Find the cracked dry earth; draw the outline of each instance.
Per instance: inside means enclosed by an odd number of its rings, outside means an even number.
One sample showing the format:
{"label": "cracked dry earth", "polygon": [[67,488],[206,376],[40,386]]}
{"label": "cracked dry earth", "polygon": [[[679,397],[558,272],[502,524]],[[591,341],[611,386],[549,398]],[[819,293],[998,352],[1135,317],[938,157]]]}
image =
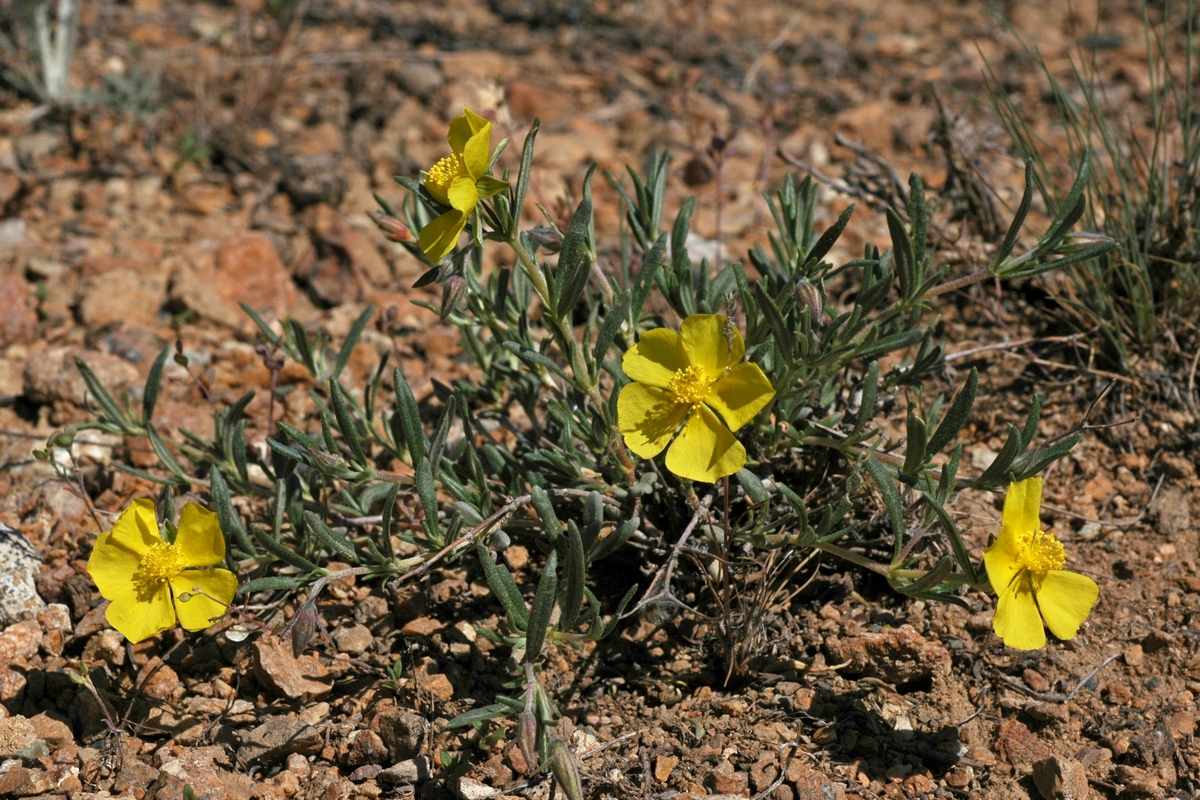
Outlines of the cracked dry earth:
{"label": "cracked dry earth", "polygon": [[[152,485],[113,466],[155,467],[148,444],[89,432],[76,440],[80,487],[60,481],[30,453],[58,429],[90,419],[73,359],[82,356],[114,391],[137,393],[159,348],[177,339],[213,390],[207,400],[184,369],[171,366],[155,420],[160,429],[212,434],[212,413],[253,388],[250,440],[262,443],[271,376],[238,299],[341,338],[369,302],[379,309],[348,370],[357,386],[388,350],[428,409],[433,383],[464,376],[456,334],[412,300],[439,301],[412,285],[422,268],[370,226],[373,191],[398,200],[392,174],[414,175],[442,154],[446,121],[465,105],[489,111],[514,142],[540,116],[536,202],[558,209],[593,161],[614,172],[664,146],[674,152],[670,204],[696,194],[695,245],[735,259],[770,229],[762,192],[778,186],[789,167],[777,152],[837,182],[823,189],[824,225],[853,200],[860,206],[835,260],[888,241],[880,205],[897,199],[893,176],[920,171],[934,199],[936,260],[963,270],[987,257],[987,196],[1002,219],[1020,193],[1021,166],[985,102],[984,69],[990,66],[1046,141],[1062,142],[1039,74],[1011,33],[973,3],[877,2],[454,0],[436,3],[311,0],[286,23],[266,4],[134,0],[85,5],[72,85],[94,99],[46,113],[6,83],[0,90],[0,521],[0,709],[0,797],[63,798],[219,798],[549,797],[550,782],[535,775],[514,745],[446,727],[451,717],[492,701],[510,678],[502,650],[474,630],[503,624],[475,568],[450,564],[391,594],[343,580],[325,594],[316,646],[298,659],[270,635],[234,642],[225,623],[199,635],[166,634],[130,648],[108,625],[85,567],[93,536]],[[763,618],[747,634],[748,666],[729,683],[711,619],[689,614],[632,617],[604,644],[550,655],[545,676],[568,722],[588,798],[1192,798],[1200,788],[1196,695],[1200,692],[1200,536],[1190,510],[1198,509],[1196,392],[1183,359],[1145,357],[1129,379],[1092,370],[1086,340],[1061,338],[1045,280],[956,296],[942,313],[949,353],[946,387],[972,365],[981,370],[980,401],[962,439],[971,466],[986,465],[1036,390],[1046,407],[1040,433],[1049,438],[1087,419],[1097,426],[1047,477],[1045,516],[1102,593],[1078,639],[1028,654],[1006,649],[991,632],[992,599],[968,594],[969,610],[897,599],[877,578],[814,558],[776,593],[762,592]],[[1001,11],[1062,78],[1074,52],[1094,58],[1115,115],[1144,120],[1151,99],[1137,2],[1010,2]],[[965,491],[951,508],[977,558],[998,524],[999,497]],[[286,364],[277,378],[275,417],[311,429],[306,373]],[[613,583],[646,582],[672,542],[653,542],[614,561]],[[617,231],[616,194],[596,183],[600,238]],[[732,137],[719,180],[704,152],[715,132]],[[505,556],[521,581],[537,581],[529,552],[517,544]],[[691,607],[710,608],[696,576],[676,587]],[[399,657],[406,670],[394,691],[376,673]],[[746,592],[778,586],[767,569],[745,575]],[[70,679],[81,663],[89,668],[97,696]],[[1194,350],[1195,318],[1177,332]],[[1171,27],[1173,53],[1187,44]]]}

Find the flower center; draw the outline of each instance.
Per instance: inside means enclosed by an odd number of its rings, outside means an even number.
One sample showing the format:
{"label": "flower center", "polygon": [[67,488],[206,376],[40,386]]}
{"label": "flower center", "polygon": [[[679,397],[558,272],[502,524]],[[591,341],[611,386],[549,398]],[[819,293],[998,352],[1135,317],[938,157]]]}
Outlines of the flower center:
{"label": "flower center", "polygon": [[148,584],[158,583],[169,579],[177,575],[180,571],[178,563],[177,552],[169,545],[162,541],[151,546],[147,552],[142,555],[138,569],[134,575],[134,581],[139,583]]}
{"label": "flower center", "polygon": [[1020,538],[1018,545],[1018,559],[1028,571],[1035,573],[1044,573],[1048,571],[1061,569],[1065,565],[1066,557],[1064,546],[1053,535],[1037,529]]}
{"label": "flower center", "polygon": [[426,188],[439,199],[446,195],[454,178],[468,174],[463,156],[458,153],[453,153],[442,158],[429,169],[425,182]]}
{"label": "flower center", "polygon": [[713,380],[702,367],[695,366],[690,366],[677,370],[668,383],[667,389],[676,399],[678,403],[694,406],[704,401],[707,397]]}

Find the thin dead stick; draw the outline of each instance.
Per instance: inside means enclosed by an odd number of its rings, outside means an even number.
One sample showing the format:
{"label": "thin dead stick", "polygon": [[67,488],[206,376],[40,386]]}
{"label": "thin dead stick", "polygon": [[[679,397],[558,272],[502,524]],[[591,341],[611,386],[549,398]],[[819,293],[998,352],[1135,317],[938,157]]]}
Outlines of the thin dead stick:
{"label": "thin dead stick", "polygon": [[800,17],[800,13],[793,13],[781,31],[753,61],[742,82],[742,91],[748,93],[751,89],[765,61],[766,57],[778,50],[785,42],[798,23]]}
{"label": "thin dead stick", "polygon": [[1059,692],[1037,692],[1031,689],[1021,682],[994,669],[998,678],[1012,688],[1028,696],[1047,702],[1054,702],[1063,703],[1071,701],[1080,690],[1097,674],[1110,663],[1122,654],[1114,653],[1105,659],[1094,669],[1090,673],[1080,680],[1072,691],[1066,694]]}
{"label": "thin dead stick", "polygon": [[1066,336],[1054,337],[1034,337],[1013,341],[1004,341],[951,353],[944,356],[942,361],[947,362],[970,357],[984,353],[999,350],[1012,350],[1036,343],[1072,343],[1086,337],[1081,333]]}
{"label": "thin dead stick", "polygon": [[702,516],[707,517],[708,508],[714,496],[708,495],[699,504],[691,519],[664,565],[659,569],[644,597],[634,608],[626,612],[621,618],[627,618],[639,612],[646,606],[663,597],[673,597],[670,588],[670,581],[678,559],[688,539],[695,529]]}

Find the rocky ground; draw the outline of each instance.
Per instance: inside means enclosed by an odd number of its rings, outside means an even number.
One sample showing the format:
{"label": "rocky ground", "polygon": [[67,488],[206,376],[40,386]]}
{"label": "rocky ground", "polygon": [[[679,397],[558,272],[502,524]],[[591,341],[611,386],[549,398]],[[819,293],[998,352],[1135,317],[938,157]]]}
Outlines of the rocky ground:
{"label": "rocky ground", "polygon": [[[462,372],[457,333],[411,301],[440,299],[412,286],[423,268],[371,225],[372,192],[400,200],[392,175],[415,175],[444,154],[446,122],[466,105],[495,116],[499,132],[519,143],[533,117],[542,121],[533,200],[559,210],[593,161],[617,173],[663,147],[672,150],[671,198],[697,197],[695,229],[715,252],[739,258],[771,225],[762,195],[799,164],[826,178],[824,225],[854,199],[860,206],[834,260],[888,241],[881,206],[896,199],[896,177],[920,171],[937,203],[934,237],[940,264],[978,260],[995,230],[979,197],[991,195],[1003,225],[1020,189],[1021,166],[986,101],[987,68],[1011,91],[1039,135],[1062,141],[1038,69],[1023,56],[1016,33],[1037,45],[1051,70],[1066,78],[1071,55],[1094,58],[1116,115],[1144,121],[1152,93],[1138,3],[1007,2],[1008,30],[973,3],[811,2],[496,0],[374,3],[345,0],[224,4],[137,0],[86,5],[72,81],[79,103],[47,110],[7,83],[0,86],[0,516],[14,531],[0,531],[0,684],[0,796],[180,798],[184,785],[209,798],[547,797],[550,787],[506,740],[446,728],[448,718],[492,701],[507,679],[493,645],[473,629],[501,624],[480,575],[460,563],[388,597],[347,579],[325,594],[318,646],[298,659],[271,635],[234,642],[225,624],[195,637],[176,632],[130,647],[107,624],[85,567],[93,536],[153,485],[112,465],[154,466],[147,443],[88,431],[75,441],[78,482],[65,481],[31,455],[55,430],[91,419],[74,359],[82,356],[112,390],[137,392],[162,345],[179,340],[190,367],[170,366],[155,423],[211,436],[214,412],[254,388],[249,417],[266,421],[272,377],[239,299],[342,338],[368,303],[379,309],[349,367],[358,384],[390,349],[420,398]],[[768,596],[751,675],[728,687],[708,620],[689,617],[631,619],[601,647],[555,655],[547,666],[581,760],[586,797],[778,797],[1193,798],[1200,789],[1196,694],[1200,693],[1200,536],[1188,509],[1200,507],[1194,361],[1164,352],[1140,361],[1132,378],[1095,369],[1086,341],[994,347],[970,358],[983,375],[974,421],[963,434],[972,463],[986,464],[1036,390],[1045,402],[1044,436],[1076,425],[1108,381],[1117,384],[1090,412],[1095,427],[1048,478],[1045,514],[1102,594],[1079,638],[1026,655],[1005,648],[990,631],[991,599],[970,594],[970,610],[900,600],[872,577],[815,559],[790,591]],[[1002,294],[989,285],[955,299],[944,322],[951,353],[1058,333],[1042,281]],[[978,556],[999,519],[999,498],[966,492],[952,509]],[[286,364],[276,377],[278,417],[312,423],[305,371]],[[597,230],[613,236],[619,212],[615,193],[597,180]],[[406,670],[394,689],[378,673],[399,657]],[[529,554],[515,545],[506,556],[519,576]],[[716,134],[728,141],[719,165],[707,154]],[[71,679],[84,664],[96,691]],[[1194,345],[1195,319],[1178,329]]]}

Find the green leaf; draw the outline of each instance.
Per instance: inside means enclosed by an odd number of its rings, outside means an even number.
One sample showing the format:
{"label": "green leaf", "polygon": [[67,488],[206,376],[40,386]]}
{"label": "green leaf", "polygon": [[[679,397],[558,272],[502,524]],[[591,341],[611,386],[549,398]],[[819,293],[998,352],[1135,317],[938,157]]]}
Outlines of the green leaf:
{"label": "green leaf", "polygon": [[436,475],[440,471],[442,457],[450,426],[457,416],[457,398],[454,394],[447,398],[439,418],[437,427],[429,446],[428,457]]}
{"label": "green leaf", "polygon": [[903,221],[895,210],[889,207],[886,211],[886,219],[892,242],[894,268],[901,298],[908,300],[914,296],[918,283],[914,254],[911,241]]}
{"label": "green leaf", "polygon": [[843,233],[854,212],[855,204],[852,203],[843,211],[833,226],[826,230],[805,256],[805,261],[811,263],[818,262],[827,254]]}
{"label": "green leaf", "polygon": [[596,373],[593,378],[599,374],[599,367],[626,319],[630,310],[631,296],[629,291],[621,290],[615,296],[613,306],[606,315],[598,331],[593,351],[593,358],[596,365]]}
{"label": "green leaf", "polygon": [[361,558],[351,543],[331,528],[317,515],[310,511],[303,511],[304,519],[309,530],[333,553],[345,559],[353,565],[357,565],[361,562]]}
{"label": "green leaf", "polygon": [[451,719],[448,723],[450,729],[470,727],[493,720],[505,718],[515,712],[509,704],[497,703],[491,705],[473,709]]}
{"label": "green leaf", "polygon": [[[520,167],[515,188],[511,214],[514,226],[519,225],[525,199],[531,179],[535,140],[540,127],[540,119],[535,118],[525,139],[523,145]],[[508,233],[515,234],[515,230]]]}
{"label": "green leaf", "polygon": [[996,269],[1008,258],[1015,246],[1031,206],[1033,193],[1033,185],[1032,178],[1033,162],[1029,159],[1025,159],[1025,165],[1024,190],[1021,201],[1003,241],[993,259],[989,268],[990,273],[995,274]]}
{"label": "green leaf", "polygon": [[[940,502],[926,491],[921,494],[931,510],[938,519],[946,535],[959,567],[972,583],[976,582],[978,576],[968,550],[963,540],[962,535],[952,517]],[[940,583],[941,579],[935,582]]]}
{"label": "green leaf", "polygon": [[569,383],[573,385],[574,381],[559,365],[539,352],[520,343],[511,341],[501,343],[505,349],[511,352],[530,365],[547,369]]}
{"label": "green leaf", "polygon": [[593,164],[586,174],[583,185],[583,197],[563,238],[555,277],[554,306],[553,312],[561,319],[568,319],[586,288],[591,273],[592,257],[589,240],[592,229],[592,205],[590,183],[597,164]]}
{"label": "green leaf", "polygon": [[128,418],[102,384],[86,362],[76,356],[74,362],[83,379],[88,390],[100,406],[106,420],[120,427],[124,433],[137,435],[140,431]]}
{"label": "green leaf", "polygon": [[355,347],[375,311],[375,306],[371,303],[356,319],[342,344],[335,363],[331,377],[335,379],[339,377],[347,365]]}
{"label": "green leaf", "polygon": [[239,516],[233,507],[227,483],[220,469],[214,467],[209,473],[210,489],[213,506],[221,528],[227,534],[232,534],[242,549],[251,557],[257,557],[260,553],[250,538]]}
{"label": "green leaf", "polygon": [[331,403],[339,430],[351,451],[354,465],[361,468],[370,468],[357,431],[355,422],[347,406],[345,398],[340,382],[335,378],[330,378],[329,383]]}
{"label": "green leaf", "polygon": [[146,434],[152,447],[163,466],[176,476],[179,483],[184,484],[191,483],[192,479],[183,469],[179,463],[167,448],[165,442],[153,427],[147,427]]}
{"label": "green leaf", "polygon": [[1013,461],[1024,449],[1021,432],[1012,424],[1008,424],[1009,434],[1004,446],[998,455],[980,477],[973,482],[976,486],[984,488],[1000,484]]}
{"label": "green leaf", "polygon": [[977,368],[972,368],[963,389],[957,394],[950,408],[929,440],[926,451],[931,454],[938,453],[953,440],[966,423],[974,404],[978,386],[978,372]]}
{"label": "green leaf", "polygon": [[294,576],[268,576],[253,579],[237,587],[237,595],[249,595],[257,592],[268,591],[290,591],[300,588],[309,582],[308,577]]}
{"label": "green leaf", "polygon": [[250,529],[255,538],[266,551],[281,561],[305,573],[312,574],[321,574],[325,571],[298,553],[292,548],[286,546],[280,541],[267,532],[252,524]]}
{"label": "green leaf", "polygon": [[384,500],[381,518],[381,528],[380,537],[384,554],[389,561],[394,561],[396,556],[392,539],[395,506],[400,488],[400,484],[393,484]]}
{"label": "green leaf", "polygon": [[790,364],[794,357],[796,343],[792,327],[786,322],[780,309],[773,298],[764,290],[762,283],[756,282],[753,286],[754,297],[773,334],[776,346],[780,349],[786,362]]}
{"label": "green leaf", "polygon": [[925,422],[909,407],[906,425],[906,453],[904,463],[901,471],[903,475],[914,476],[918,474],[925,461],[927,440],[927,428]]}
{"label": "green leaf", "polygon": [[238,303],[244,313],[246,313],[256,325],[266,341],[268,343],[275,347],[281,346],[283,342],[282,338],[274,332],[266,322],[248,305],[244,302],[240,301]]}
{"label": "green leaf", "polygon": [[634,281],[630,306],[635,322],[640,315],[646,300],[654,284],[655,278],[664,261],[667,243],[666,235],[662,234],[655,242],[652,248],[647,252],[637,275]]}
{"label": "green leaf", "polygon": [[569,631],[574,628],[583,602],[585,583],[585,560],[584,547],[579,528],[574,520],[568,520],[566,541],[567,555],[564,576],[565,583],[561,605],[561,612],[558,626],[560,630]]}
{"label": "green leaf", "polygon": [[640,522],[640,517],[634,516],[617,527],[606,537],[597,543],[588,554],[587,561],[589,565],[614,553],[629,540],[638,529]]}
{"label": "green leaf", "polygon": [[904,536],[903,505],[892,475],[882,462],[873,456],[868,456],[865,465],[868,473],[879,489],[883,497],[894,541],[894,549],[893,558],[897,559],[902,549]]}
{"label": "green leaf", "polygon": [[880,372],[878,361],[872,361],[869,365],[863,379],[863,385],[859,408],[855,423],[851,436],[856,437],[864,433],[867,429],[868,424],[874,419],[875,409],[878,393]]}
{"label": "green leaf", "polygon": [[147,427],[151,426],[154,411],[159,394],[164,366],[170,351],[170,345],[163,348],[152,365],[148,375],[143,394],[143,411],[142,415],[143,425]]}
{"label": "green leaf", "polygon": [[524,600],[507,567],[496,562],[487,547],[480,543],[477,547],[477,553],[487,581],[503,607],[510,623],[517,631],[526,632],[529,622],[529,613]]}
{"label": "green leaf", "polygon": [[548,494],[539,486],[534,485],[531,490],[531,496],[534,507],[537,512],[551,543],[555,543],[562,534],[562,526],[554,510]]}
{"label": "green leaf", "polygon": [[558,555],[557,550],[551,550],[540,578],[530,613],[526,635],[526,649],[524,662],[532,663],[540,658],[546,634],[549,627],[556,599],[558,579],[557,573]]}
{"label": "green leaf", "polygon": [[1038,247],[1051,248],[1072,229],[1075,224],[1082,216],[1086,208],[1086,199],[1084,195],[1087,185],[1090,168],[1090,149],[1084,148],[1077,175],[1071,189],[1047,231],[1039,241]]}
{"label": "green leaf", "polygon": [[770,496],[761,479],[747,468],[743,467],[734,476],[745,492],[751,503],[755,505],[760,505],[769,501]]}
{"label": "green leaf", "polygon": [[427,455],[427,442],[422,425],[418,406],[410,387],[401,370],[397,367],[393,374],[393,385],[396,398],[396,411],[393,417],[393,428],[398,421],[404,444],[409,449],[410,458],[414,464],[417,460]]}

